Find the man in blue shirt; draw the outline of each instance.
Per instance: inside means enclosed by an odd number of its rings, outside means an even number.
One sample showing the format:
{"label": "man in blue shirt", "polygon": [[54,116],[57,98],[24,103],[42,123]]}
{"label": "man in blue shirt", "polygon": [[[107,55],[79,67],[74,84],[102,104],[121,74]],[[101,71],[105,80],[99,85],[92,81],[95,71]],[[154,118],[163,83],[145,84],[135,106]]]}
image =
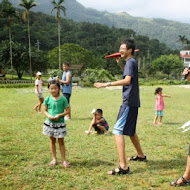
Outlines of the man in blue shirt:
{"label": "man in blue shirt", "polygon": [[114,82],[102,83],[96,83],[93,85],[97,88],[112,86],[123,86],[123,90],[122,92],[123,96],[123,100],[118,116],[117,121],[114,127],[113,132],[115,139],[119,156],[120,162],[119,167],[108,172],[109,175],[122,174],[129,174],[129,167],[127,166],[125,152],[125,142],[124,135],[128,135],[137,151],[137,156],[134,156],[129,159],[131,161],[147,161],[145,156],[141,148],[138,136],[136,133],[136,125],[138,113],[138,109],[140,106],[139,94],[138,73],[138,65],[136,61],[133,56],[135,48],[135,44],[134,40],[129,39],[122,42],[120,46],[120,50],[121,56],[116,58],[117,63],[121,63],[121,57],[126,60],[126,65],[120,64],[120,66],[123,71],[123,79]]}
{"label": "man in blue shirt", "polygon": [[62,76],[62,80],[59,79],[59,81],[62,85],[62,90],[63,96],[65,96],[68,102],[70,110],[70,112],[67,118],[66,116],[65,119],[65,120],[69,120],[71,119],[71,115],[70,114],[71,114],[70,99],[72,92],[72,75],[69,69],[69,63],[65,62],[63,64],[63,71],[64,71]]}

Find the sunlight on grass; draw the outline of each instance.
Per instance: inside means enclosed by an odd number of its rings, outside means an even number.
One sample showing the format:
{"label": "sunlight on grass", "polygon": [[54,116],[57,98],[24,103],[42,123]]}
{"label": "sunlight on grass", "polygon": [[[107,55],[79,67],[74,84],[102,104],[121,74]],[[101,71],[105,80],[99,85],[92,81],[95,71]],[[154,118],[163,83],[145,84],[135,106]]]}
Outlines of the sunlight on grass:
{"label": "sunlight on grass", "polygon": [[[47,166],[51,159],[51,153],[49,147],[49,138],[42,134],[42,126],[45,116],[34,112],[33,108],[37,101],[36,95],[29,88],[28,93],[21,93],[16,89],[0,89],[0,97],[1,101],[0,106],[1,111],[0,118],[1,123],[0,138],[0,189],[99,189],[106,190],[129,189],[170,189],[168,182],[182,176],[186,163],[187,151],[189,140],[189,132],[183,133],[177,128],[183,125],[186,121],[190,120],[189,111],[189,100],[190,90],[176,87],[178,86],[162,86],[163,93],[172,95],[171,99],[165,98],[166,109],[162,127],[153,125],[155,98],[154,93],[156,87],[143,87],[140,88],[141,106],[139,113],[137,128],[137,132],[140,138],[143,149],[148,158],[148,163],[133,162],[129,164],[131,171],[131,175],[123,176],[107,176],[107,171],[118,166],[118,157],[113,136],[111,132],[116,119],[121,102],[121,90],[114,90],[86,88],[74,88],[71,99],[72,115],[72,121],[67,122],[68,134],[65,139],[67,160],[73,165],[68,169],[63,168],[60,163],[61,159],[59,150],[57,150],[59,164],[54,168]],[[104,112],[104,116],[110,125],[110,134],[106,136],[102,135],[92,135],[88,136],[83,132],[88,129],[92,116],[90,111],[94,108],[102,108]],[[137,155],[130,141],[126,136],[126,154],[129,156]],[[44,96],[50,94],[45,91]],[[189,189],[187,187],[182,189]]]}

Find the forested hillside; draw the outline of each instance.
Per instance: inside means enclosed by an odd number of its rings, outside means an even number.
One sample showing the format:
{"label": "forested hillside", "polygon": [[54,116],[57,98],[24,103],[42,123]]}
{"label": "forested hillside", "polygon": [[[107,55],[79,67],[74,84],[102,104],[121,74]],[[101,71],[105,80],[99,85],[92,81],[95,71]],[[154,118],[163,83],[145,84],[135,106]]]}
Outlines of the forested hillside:
{"label": "forested hillside", "polygon": [[[141,50],[138,54],[142,56],[146,56],[148,48],[153,59],[163,54],[169,54],[174,52],[164,44],[155,39],[150,39],[146,36],[136,35],[134,31],[130,29],[119,29],[114,27],[110,28],[107,26],[99,24],[93,24],[85,22],[78,23],[67,19],[61,18],[61,44],[68,43],[73,43],[78,44],[84,48],[89,50],[93,52],[95,56],[101,56],[118,51],[119,43],[124,39],[134,36],[137,44],[137,48]],[[50,16],[42,13],[37,13],[31,12],[30,17],[31,44],[34,47],[38,39],[40,43],[40,49],[43,50],[48,51],[58,46],[57,31],[57,21],[54,16]],[[22,20],[14,19],[12,27],[12,33],[13,41],[25,44],[29,43],[28,42],[27,29],[27,23]],[[8,29],[6,26],[6,19],[0,19],[0,41],[8,39]],[[24,11],[20,10],[20,15]]]}
{"label": "forested hillside", "polygon": [[[155,18],[156,19],[150,19],[137,17],[133,17],[126,13],[115,13],[103,12],[97,11],[93,9],[86,8],[80,4],[75,0],[65,0],[64,6],[66,7],[66,16],[68,19],[72,19],[79,22],[83,21],[87,21],[87,22],[104,24],[110,27],[114,26],[118,28],[132,29],[139,35],[144,35],[148,36],[152,39],[157,39],[161,42],[166,43],[171,49],[181,48],[181,44],[176,42],[179,35],[184,35],[188,38],[190,38],[190,24],[185,24],[178,22],[167,20]],[[51,0],[34,0],[39,5],[32,10],[39,12],[43,12],[49,15],[53,6],[51,4]],[[13,0],[9,1],[14,4],[13,5],[18,7],[20,0]]]}

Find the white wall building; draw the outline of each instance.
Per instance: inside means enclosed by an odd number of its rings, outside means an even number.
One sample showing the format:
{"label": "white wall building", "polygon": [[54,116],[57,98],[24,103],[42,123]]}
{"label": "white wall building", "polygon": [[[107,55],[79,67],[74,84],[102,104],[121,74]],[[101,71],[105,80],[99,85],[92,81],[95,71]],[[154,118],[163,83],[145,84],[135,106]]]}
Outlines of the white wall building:
{"label": "white wall building", "polygon": [[190,50],[181,50],[180,53],[180,57],[183,61],[184,65],[184,67],[188,67],[190,64]]}

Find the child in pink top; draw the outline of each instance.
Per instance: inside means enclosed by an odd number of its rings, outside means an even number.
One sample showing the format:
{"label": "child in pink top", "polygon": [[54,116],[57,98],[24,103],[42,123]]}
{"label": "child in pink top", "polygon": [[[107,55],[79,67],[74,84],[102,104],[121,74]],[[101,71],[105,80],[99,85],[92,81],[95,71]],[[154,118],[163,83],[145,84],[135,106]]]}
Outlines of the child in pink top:
{"label": "child in pink top", "polygon": [[[170,95],[162,94],[162,88],[158,87],[158,89],[157,87],[154,94],[156,95],[155,113],[157,115],[155,116],[153,124],[156,125],[162,125],[162,119],[164,115],[164,111],[163,111],[165,107],[164,102],[163,96],[164,97],[170,97],[168,98],[172,97]],[[159,121],[157,124],[157,120],[159,116]]]}

